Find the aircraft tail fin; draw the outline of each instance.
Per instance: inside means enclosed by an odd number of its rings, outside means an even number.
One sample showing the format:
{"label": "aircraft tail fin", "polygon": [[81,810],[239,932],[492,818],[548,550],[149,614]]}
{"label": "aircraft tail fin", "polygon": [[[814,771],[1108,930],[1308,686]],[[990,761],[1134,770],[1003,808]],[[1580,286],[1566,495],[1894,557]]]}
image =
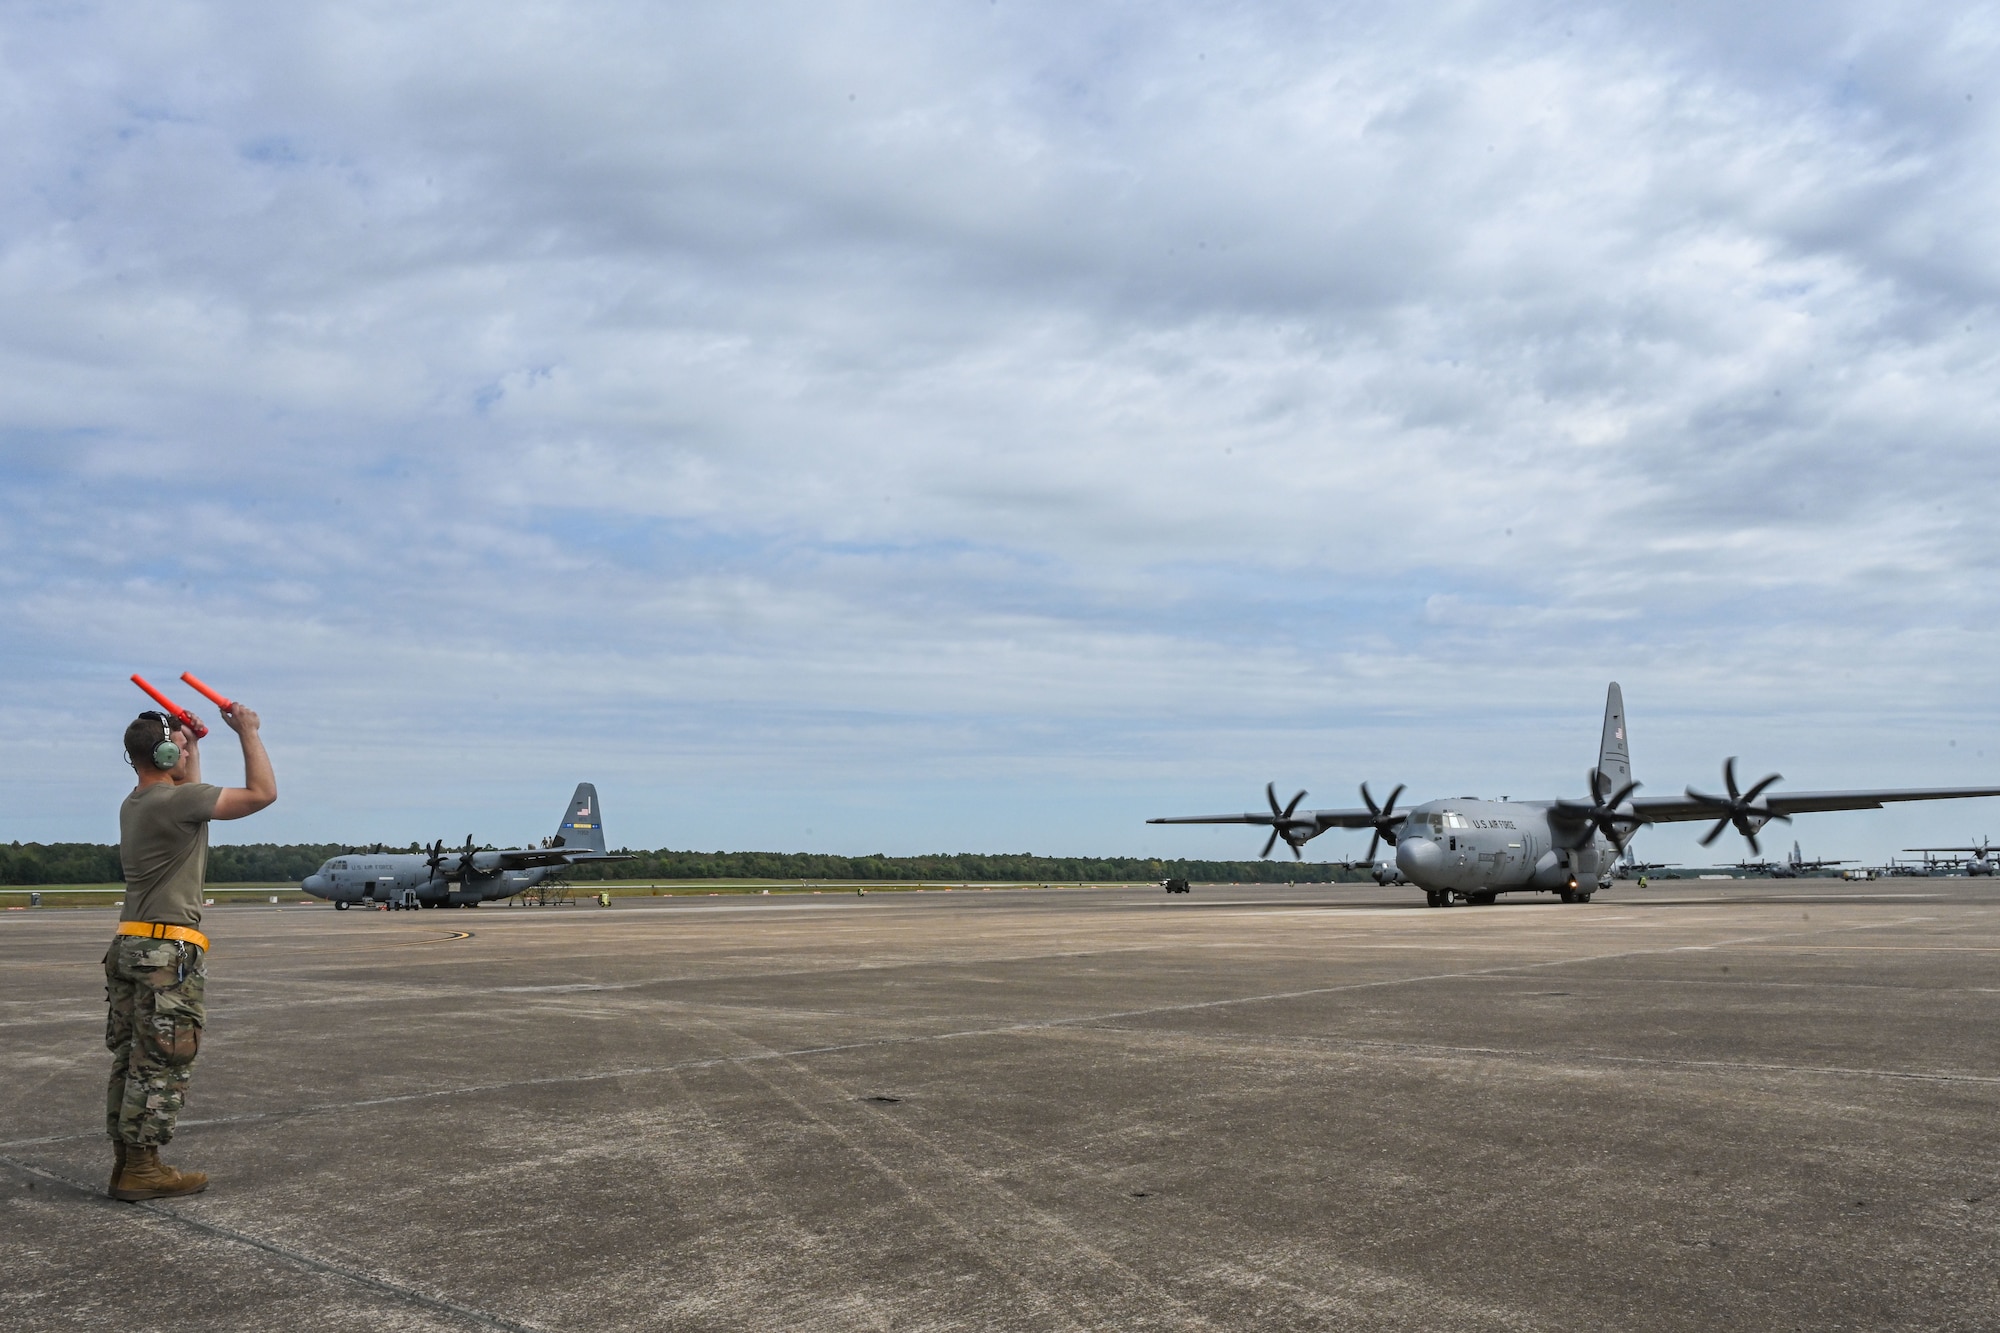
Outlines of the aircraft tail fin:
{"label": "aircraft tail fin", "polygon": [[1599,799],[1608,798],[1631,781],[1631,767],[1625,711],[1620,686],[1613,681],[1608,689],[1597,769],[1602,776],[1600,782],[1603,790]]}
{"label": "aircraft tail fin", "polygon": [[557,831],[562,846],[600,852],[607,851],[596,790],[592,783],[579,783]]}

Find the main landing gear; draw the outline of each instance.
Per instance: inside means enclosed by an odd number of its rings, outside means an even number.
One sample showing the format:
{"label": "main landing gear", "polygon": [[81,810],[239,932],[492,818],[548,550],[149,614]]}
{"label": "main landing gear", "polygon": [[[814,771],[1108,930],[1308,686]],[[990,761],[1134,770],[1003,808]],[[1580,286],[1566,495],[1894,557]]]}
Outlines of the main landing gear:
{"label": "main landing gear", "polygon": [[1450,907],[1461,904],[1479,906],[1490,906],[1496,902],[1498,894],[1494,891],[1464,892],[1455,893],[1449,890],[1433,891],[1426,890],[1427,906],[1434,908]]}

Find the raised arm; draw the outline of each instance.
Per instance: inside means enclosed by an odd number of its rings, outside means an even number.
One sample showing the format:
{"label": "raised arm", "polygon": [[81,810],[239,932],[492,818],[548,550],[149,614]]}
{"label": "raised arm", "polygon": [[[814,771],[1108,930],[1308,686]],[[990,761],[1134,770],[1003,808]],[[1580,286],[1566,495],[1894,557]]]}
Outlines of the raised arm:
{"label": "raised arm", "polygon": [[215,820],[234,820],[256,813],[273,803],[277,797],[275,778],[271,764],[260,735],[260,719],[254,711],[238,700],[231,709],[222,713],[223,721],[238,734],[243,754],[245,777],[245,787],[221,789],[212,817]]}

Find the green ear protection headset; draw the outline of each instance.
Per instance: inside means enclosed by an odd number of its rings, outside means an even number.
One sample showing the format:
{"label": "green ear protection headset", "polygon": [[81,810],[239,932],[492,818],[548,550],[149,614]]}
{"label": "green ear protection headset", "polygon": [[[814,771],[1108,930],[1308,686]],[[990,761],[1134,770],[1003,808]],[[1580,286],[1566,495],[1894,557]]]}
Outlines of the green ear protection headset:
{"label": "green ear protection headset", "polygon": [[172,738],[172,720],[164,713],[154,713],[149,715],[159,718],[162,725],[162,740],[152,749],[151,760],[156,768],[164,771],[174,769],[181,756],[181,749]]}

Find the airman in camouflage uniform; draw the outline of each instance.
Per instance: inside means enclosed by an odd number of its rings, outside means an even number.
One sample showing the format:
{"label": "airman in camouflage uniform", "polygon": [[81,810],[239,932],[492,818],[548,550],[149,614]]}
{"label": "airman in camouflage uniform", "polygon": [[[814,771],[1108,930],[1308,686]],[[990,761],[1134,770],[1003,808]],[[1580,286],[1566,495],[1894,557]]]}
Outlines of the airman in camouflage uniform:
{"label": "airman in camouflage uniform", "polygon": [[204,998],[208,941],[200,926],[209,822],[252,814],[276,800],[275,780],[260,737],[258,715],[239,703],[222,714],[242,740],[246,787],[223,789],[201,782],[197,738],[166,714],[144,713],[127,728],[124,747],[140,781],[120,807],[121,855],[127,891],[119,930],[104,958],[108,1007],[106,1042],[114,1057],[106,1098],[106,1129],[113,1141],[115,1161],[109,1191],[114,1198],[136,1200],[188,1194],[206,1188],[208,1176],[161,1164],[158,1149],[172,1139],[206,1022]]}
{"label": "airman in camouflage uniform", "polygon": [[189,942],[119,935],[105,957],[108,1007],[106,1042],[114,1057],[105,1106],[108,1135],[124,1144],[157,1147],[171,1140],[206,1021],[204,1003],[206,951]]}

